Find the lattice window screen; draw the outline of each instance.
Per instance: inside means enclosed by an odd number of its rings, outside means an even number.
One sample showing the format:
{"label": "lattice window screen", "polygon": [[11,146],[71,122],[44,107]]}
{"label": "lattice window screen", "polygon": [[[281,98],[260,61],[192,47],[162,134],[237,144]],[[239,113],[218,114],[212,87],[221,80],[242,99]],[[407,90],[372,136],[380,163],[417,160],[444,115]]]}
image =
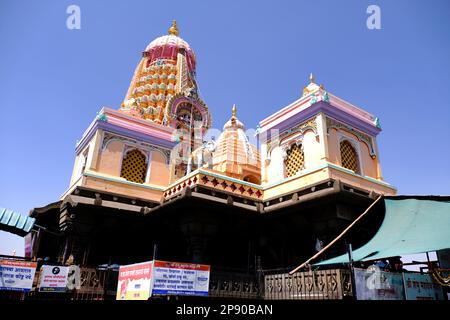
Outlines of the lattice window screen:
{"label": "lattice window screen", "polygon": [[288,177],[296,175],[298,172],[304,168],[304,154],[301,145],[294,144],[288,151],[287,149],[287,156],[285,161],[286,175]]}
{"label": "lattice window screen", "polygon": [[122,177],[129,181],[140,183],[144,183],[146,174],[146,167],[147,169],[146,159],[145,155],[138,150],[135,149],[128,152],[124,158],[122,163],[121,176]]}
{"label": "lattice window screen", "polygon": [[351,143],[345,140],[340,143],[341,163],[342,167],[352,170],[356,173],[358,172],[358,161],[357,154]]}

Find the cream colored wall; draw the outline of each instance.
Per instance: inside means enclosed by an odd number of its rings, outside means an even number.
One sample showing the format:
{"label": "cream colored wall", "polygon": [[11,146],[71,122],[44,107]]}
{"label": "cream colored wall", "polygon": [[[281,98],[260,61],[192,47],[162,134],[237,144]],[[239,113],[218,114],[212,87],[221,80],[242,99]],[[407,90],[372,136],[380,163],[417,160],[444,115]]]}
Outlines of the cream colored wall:
{"label": "cream colored wall", "polygon": [[[117,177],[120,177],[123,154],[126,145],[121,141],[113,140],[107,144],[106,148],[101,151],[98,157],[98,167],[97,172]],[[149,175],[145,183],[154,185],[165,186],[169,185],[169,168],[166,162],[166,158],[160,151],[151,151],[150,162],[148,169],[149,171]]]}
{"label": "cream colored wall", "polygon": [[114,176],[120,177],[120,173],[123,154],[124,148],[124,143],[116,140],[111,140],[107,145],[101,152],[99,158],[98,172],[103,173]]}
{"label": "cream colored wall", "polygon": [[332,128],[329,130],[328,141],[328,146],[329,162],[340,166],[341,165],[340,156],[339,143],[338,138],[337,129]]}
{"label": "cream colored wall", "polygon": [[[323,181],[329,178],[328,169],[319,169],[304,175],[298,176],[294,178],[289,178],[281,184],[276,184],[268,189],[264,190],[264,197],[263,195],[264,200],[272,198],[282,194],[288,193],[294,190],[304,187],[308,185],[315,184],[321,181]],[[277,182],[276,180],[272,182]]]}
{"label": "cream colored wall", "polygon": [[85,156],[86,151],[88,151],[87,157],[85,163],[85,170],[87,170],[92,158],[92,154],[94,149],[94,145],[95,141],[91,140],[85,148],[76,156],[74,164],[71,178],[70,182],[70,186],[72,186],[81,176],[82,163],[83,159]]}
{"label": "cream colored wall", "polygon": [[[304,133],[302,142],[305,158],[305,170],[314,169],[325,163],[323,156],[324,152],[322,143],[316,138],[316,134],[311,130],[309,130]],[[262,148],[261,161],[262,165],[265,166],[265,171],[267,178],[267,183],[273,183],[284,179],[284,160],[282,156],[282,146],[285,142],[283,140],[280,146],[277,146],[272,149],[270,156],[270,164],[265,165],[266,152],[263,151],[268,147],[264,144]]]}
{"label": "cream colored wall", "polygon": [[81,163],[80,162],[82,158],[82,154],[84,153],[81,153],[77,155],[75,159],[72,173],[70,182],[70,186],[74,184],[76,180],[80,177],[80,167]]}
{"label": "cream colored wall", "polygon": [[361,175],[366,176],[377,179],[379,178],[378,169],[378,158],[372,159],[370,153],[369,148],[365,142],[359,141],[357,137],[353,134],[345,130],[338,130],[332,127],[329,132],[328,138],[329,158],[331,163],[341,166],[340,149],[340,136],[346,137],[353,141],[357,141],[358,150],[360,159],[361,169]]}
{"label": "cream colored wall", "polygon": [[305,169],[313,169],[319,166],[324,163],[325,163],[322,159],[323,149],[322,151],[323,146],[317,138],[315,134],[312,130],[308,130],[308,131],[304,133],[302,144],[303,145],[305,164]]}
{"label": "cream colored wall", "polygon": [[369,147],[363,142],[360,142],[360,148],[362,160],[362,164],[364,171],[364,175],[370,177],[377,179],[378,178],[377,171],[377,158],[373,159],[370,155]]}
{"label": "cream colored wall", "polygon": [[170,172],[169,167],[166,163],[166,158],[163,154],[158,151],[152,151],[150,169],[149,183],[151,184],[163,186],[168,186],[169,184]]}
{"label": "cream colored wall", "polygon": [[284,178],[284,161],[282,155],[282,148],[279,146],[275,146],[270,152],[270,161],[268,165],[267,166],[267,183],[272,183],[280,180]]}
{"label": "cream colored wall", "polygon": [[86,187],[104,191],[136,197],[150,200],[159,201],[163,195],[163,191],[155,190],[143,187],[139,185],[135,185],[119,182],[121,181],[112,181],[101,179],[103,178],[86,177],[84,185]]}

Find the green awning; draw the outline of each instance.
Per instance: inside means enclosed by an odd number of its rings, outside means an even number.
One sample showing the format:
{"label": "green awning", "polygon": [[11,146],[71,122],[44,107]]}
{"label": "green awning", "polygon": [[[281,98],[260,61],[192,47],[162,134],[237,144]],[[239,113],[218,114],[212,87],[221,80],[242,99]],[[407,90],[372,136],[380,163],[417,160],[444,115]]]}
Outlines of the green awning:
{"label": "green awning", "polygon": [[[428,252],[433,251],[450,248],[450,197],[426,196],[408,197],[410,196],[398,196],[384,198],[385,206],[385,216],[382,224],[380,228],[373,238],[366,244],[353,252],[353,257],[354,261],[360,261],[375,260],[389,257]],[[348,255],[345,254],[316,264],[317,265],[348,263]]]}
{"label": "green awning", "polygon": [[35,222],[35,218],[23,216],[19,213],[5,208],[0,208],[0,230],[10,232],[20,236],[24,236],[30,232]]}

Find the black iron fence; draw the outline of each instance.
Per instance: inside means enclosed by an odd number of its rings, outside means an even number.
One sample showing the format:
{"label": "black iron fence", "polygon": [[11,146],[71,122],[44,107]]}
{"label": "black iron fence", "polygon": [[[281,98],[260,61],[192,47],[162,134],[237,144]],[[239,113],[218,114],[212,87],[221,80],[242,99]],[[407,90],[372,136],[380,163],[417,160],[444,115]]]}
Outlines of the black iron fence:
{"label": "black iron fence", "polygon": [[210,275],[209,296],[217,298],[219,297],[232,298],[254,299],[261,298],[261,287],[260,282],[255,274],[233,272],[215,271],[213,267]]}
{"label": "black iron fence", "polygon": [[[290,275],[286,272],[274,271],[247,272],[240,270],[234,270],[211,267],[209,297],[218,298],[260,299],[273,300],[293,300],[344,299],[352,296],[352,290],[351,279],[349,270],[337,269],[300,272]],[[82,266],[80,270],[80,289],[76,289],[62,293],[44,292],[39,292],[40,272],[36,271],[31,292],[24,293],[11,291],[10,292],[0,291],[0,299],[29,300],[114,300],[116,295],[118,276],[118,270],[104,269],[96,267]]]}
{"label": "black iron fence", "polygon": [[329,270],[322,270],[299,272],[293,274],[285,273],[268,274],[264,275],[264,299],[269,300],[335,300],[348,298],[352,298],[352,284],[350,271],[345,269],[331,269]]}

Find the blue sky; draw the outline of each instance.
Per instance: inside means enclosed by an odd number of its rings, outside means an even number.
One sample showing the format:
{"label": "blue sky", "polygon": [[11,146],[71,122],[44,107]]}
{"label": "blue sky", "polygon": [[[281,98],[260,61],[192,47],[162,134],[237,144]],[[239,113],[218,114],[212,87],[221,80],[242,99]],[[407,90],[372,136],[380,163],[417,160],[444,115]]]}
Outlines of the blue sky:
{"label": "blue sky", "polygon": [[[383,130],[378,139],[384,179],[398,188],[399,194],[450,194],[449,144],[450,132],[450,107],[447,97],[450,80],[450,1],[363,1],[359,0],[327,1],[151,1],[4,1],[0,3],[0,136],[0,205],[25,214],[31,209],[57,200],[68,186],[73,164],[75,143],[103,105],[118,108],[123,99],[135,68],[146,45],[155,38],[166,33],[172,19],[177,19],[181,35],[195,50],[198,63],[197,78],[203,100],[208,104],[213,116],[213,127],[220,129],[230,115],[233,102],[238,106],[238,117],[251,129],[257,122],[298,98],[312,70],[318,83],[323,83],[330,92],[374,114],[381,119]],[[23,255],[23,239],[0,231],[0,253],[11,253],[14,248],[19,255]],[[81,7],[81,30],[66,29],[66,9],[71,3]],[[381,7],[381,30],[369,30],[366,26],[367,8],[371,3]]]}

